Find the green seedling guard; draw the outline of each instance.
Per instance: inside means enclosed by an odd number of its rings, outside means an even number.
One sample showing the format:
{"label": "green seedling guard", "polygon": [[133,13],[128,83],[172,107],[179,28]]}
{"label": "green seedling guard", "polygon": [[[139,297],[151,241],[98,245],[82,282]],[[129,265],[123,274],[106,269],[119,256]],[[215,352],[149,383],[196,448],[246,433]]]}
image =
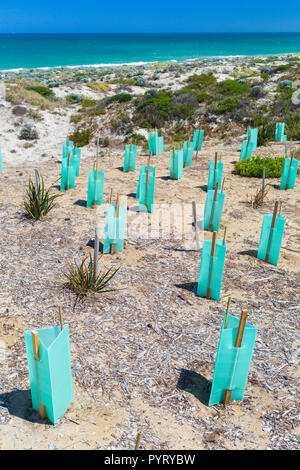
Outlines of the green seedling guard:
{"label": "green seedling guard", "polygon": [[258,132],[258,128],[248,128],[247,131],[247,139],[249,143],[249,145],[252,144],[252,151],[256,151],[257,149]]}
{"label": "green seedling guard", "polygon": [[283,142],[287,141],[287,137],[284,133],[285,124],[284,122],[282,123],[276,123],[275,138],[275,142]]}
{"label": "green seedling guard", "polygon": [[273,215],[269,214],[264,215],[258,251],[257,258],[265,261],[274,265],[278,264],[279,257],[281,245],[284,229],[285,222],[285,218],[281,215],[276,216],[273,212]]}
{"label": "green seedling guard", "polygon": [[149,156],[150,155],[156,155],[164,151],[163,146],[164,148],[164,143],[163,136],[158,136],[158,134],[157,132],[153,132],[148,134]]}
{"label": "green seedling guard", "polygon": [[124,245],[124,238],[125,234],[126,220],[127,210],[125,206],[119,206],[118,211],[118,218],[116,215],[117,204],[111,204],[107,206],[106,216],[105,229],[104,240],[103,253],[106,254],[111,253],[113,244],[114,248],[114,252],[119,252],[123,251]]}
{"label": "green seedling guard", "polygon": [[73,141],[69,141],[65,140],[63,143],[63,147],[62,158],[68,158],[69,153],[74,146],[74,142]]}
{"label": "green seedling guard", "polygon": [[224,202],[225,197],[225,193],[217,189],[219,183],[214,190],[208,190],[207,194],[204,212],[203,223],[203,230],[207,230],[215,232],[219,231]]}
{"label": "green seedling guard", "polygon": [[0,147],[0,173],[4,172],[3,171],[2,155],[2,151]]}
{"label": "green seedling guard", "polygon": [[194,146],[193,142],[191,142],[185,141],[183,145],[183,161],[184,167],[190,167],[192,163],[193,156],[194,150]]}
{"label": "green seedling guard", "polygon": [[197,129],[194,133],[193,138],[193,142],[194,150],[199,151],[201,151],[204,137],[204,130],[201,130]]}
{"label": "green seedling guard", "polygon": [[76,176],[79,176],[80,170],[81,153],[81,149],[77,148],[75,150],[74,159],[75,157],[76,167]]}
{"label": "green seedling guard", "polygon": [[249,140],[244,140],[242,143],[241,151],[239,161],[242,161],[247,159],[247,158],[251,159],[254,148],[253,143],[247,141]]}
{"label": "green seedling guard", "polygon": [[253,326],[246,322],[241,345],[239,348],[235,347],[239,324],[239,319],[229,314],[228,316],[226,328],[224,327],[225,323],[226,314],[225,312],[221,329],[213,376],[209,402],[209,406],[224,402],[226,390],[231,390],[231,399],[238,400],[243,400],[245,390],[246,386],[256,337],[257,329]]}
{"label": "green seedling guard", "polygon": [[216,241],[216,232],[213,232],[213,241],[204,241],[203,244],[198,282],[196,295],[199,296],[213,299],[219,301],[225,260],[226,248],[226,244],[225,240],[220,240]]}
{"label": "green seedling guard", "polygon": [[[143,174],[147,172],[147,165],[143,165],[140,170],[139,178],[136,195],[136,199],[139,199],[140,197],[140,193],[141,179]],[[155,167],[153,167],[149,165],[149,174],[153,175],[153,176],[155,180]]]}
{"label": "green seedling guard", "polygon": [[[104,172],[96,170],[89,171],[88,182],[87,206],[87,208],[88,208],[94,205],[102,205],[103,200],[104,182]],[[97,176],[96,178],[96,174],[97,172]]]}
{"label": "green seedling guard", "polygon": [[123,169],[124,172],[135,171],[136,161],[137,150],[137,146],[129,144],[125,146],[124,162]]}
{"label": "green seedling guard", "polygon": [[170,178],[176,180],[180,179],[183,175],[183,151],[181,150],[174,150],[174,149],[170,151]]}
{"label": "green seedling guard", "polygon": [[[155,187],[155,168],[150,166],[148,168],[149,171],[147,173],[147,165],[145,170],[141,172],[140,176],[139,197],[139,211],[147,211],[151,213],[153,212],[154,197]],[[143,166],[141,169],[142,170]]]}
{"label": "green seedling guard", "polygon": [[282,171],[280,187],[281,190],[292,189],[294,189],[295,185],[298,168],[299,161],[297,159],[293,158],[286,158],[284,161],[283,171]]}
{"label": "green seedling guard", "polygon": [[217,164],[215,160],[215,162],[210,162],[209,164],[209,168],[208,181],[207,190],[210,190],[215,189],[216,184],[219,183],[219,187],[221,187],[221,184],[223,172],[223,162],[217,162]]}
{"label": "green seedling guard", "polygon": [[76,166],[76,162],[74,158],[71,158],[67,159],[63,159],[62,161],[61,174],[61,184],[60,189],[61,191],[65,191],[67,189],[73,189],[75,188]]}
{"label": "green seedling guard", "polygon": [[25,341],[29,373],[31,391],[32,405],[35,410],[39,411],[42,404],[45,408],[46,414],[50,422],[54,424],[63,416],[73,399],[73,393],[69,331],[69,326],[65,324],[62,330],[60,326],[35,330],[38,334],[39,342],[39,360],[35,359],[33,338],[31,330],[25,331]]}

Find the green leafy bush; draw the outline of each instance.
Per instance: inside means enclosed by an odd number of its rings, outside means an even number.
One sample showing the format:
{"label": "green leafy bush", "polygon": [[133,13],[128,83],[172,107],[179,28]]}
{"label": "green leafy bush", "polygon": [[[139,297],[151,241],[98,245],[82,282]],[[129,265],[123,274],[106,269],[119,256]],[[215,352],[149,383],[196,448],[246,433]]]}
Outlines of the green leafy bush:
{"label": "green leafy bush", "polygon": [[216,77],[212,76],[214,75],[204,74],[200,74],[202,75],[193,75],[189,77],[188,81],[191,82],[190,86],[196,88],[201,88],[210,86],[215,84],[217,81]]}
{"label": "green leafy bush", "polygon": [[228,79],[220,83],[219,88],[220,92],[229,95],[238,95],[250,93],[251,89],[250,86],[244,83],[241,83],[237,81]]}
{"label": "green leafy bush", "polygon": [[96,106],[97,102],[98,101],[94,99],[84,98],[82,102],[81,103],[83,108],[88,108],[94,106]]}
{"label": "green leafy bush", "polygon": [[217,107],[217,112],[221,114],[230,111],[234,110],[237,106],[237,102],[236,98],[227,98],[219,103]]}
{"label": "green leafy bush", "polygon": [[25,140],[35,140],[39,138],[38,133],[36,129],[33,125],[29,124],[25,124],[21,130],[19,138]]}
{"label": "green leafy bush", "polygon": [[52,89],[49,88],[45,86],[32,86],[27,88],[27,89],[34,91],[39,94],[46,98],[48,98],[55,95]]}
{"label": "green leafy bush", "polygon": [[132,97],[133,96],[128,93],[119,93],[109,98],[110,103],[111,102],[114,102],[123,103],[131,101]]}
{"label": "green leafy bush", "polygon": [[295,141],[299,141],[300,139],[300,113],[296,113],[298,114],[293,114],[286,117],[285,120],[286,127],[285,130],[287,137],[288,140]]}
{"label": "green leafy bush", "polygon": [[77,147],[82,147],[88,145],[92,138],[93,134],[91,130],[92,129],[85,129],[81,131],[80,130],[76,130],[73,134],[69,136],[70,140],[74,142],[74,145]]}
{"label": "green leafy bush", "polygon": [[235,163],[235,171],[241,176],[262,178],[263,172],[263,167],[266,167],[265,174],[265,178],[280,178],[282,174],[283,166],[285,157],[277,157],[267,158],[269,157],[263,158],[257,156],[250,159],[252,160],[248,159],[241,161]]}
{"label": "green leafy bush", "polygon": [[73,104],[75,104],[83,101],[84,98],[80,95],[74,93],[70,93],[72,94],[69,94],[66,98],[67,101]]}

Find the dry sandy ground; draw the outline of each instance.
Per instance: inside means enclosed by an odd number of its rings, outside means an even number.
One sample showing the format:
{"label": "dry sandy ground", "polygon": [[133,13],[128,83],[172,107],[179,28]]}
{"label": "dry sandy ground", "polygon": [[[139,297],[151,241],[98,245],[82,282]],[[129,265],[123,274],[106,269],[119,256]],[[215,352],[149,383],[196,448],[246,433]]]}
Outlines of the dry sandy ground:
{"label": "dry sandy ground", "polygon": [[[300,248],[299,244],[300,202],[299,180],[294,190],[278,191],[279,180],[268,180],[270,191],[263,207],[255,210],[247,203],[247,196],[254,193],[261,181],[233,175],[233,162],[239,158],[240,143],[224,146],[215,141],[206,141],[198,158],[179,181],[169,180],[169,155],[165,153],[153,158],[156,169],[155,203],[191,204],[194,199],[199,206],[205,203],[209,160],[213,159],[215,151],[221,152],[224,166],[226,196],[220,233],[227,227],[227,251],[220,303],[197,297],[194,292],[199,270],[201,254],[189,240],[128,238],[123,253],[104,256],[104,266],[121,266],[112,284],[123,290],[79,303],[73,293],[63,289],[54,279],[62,279],[66,259],[79,261],[92,250],[97,211],[85,208],[88,172],[94,163],[91,157],[82,160],[80,176],[76,179],[76,188],[64,193],[46,219],[33,224],[25,218],[21,207],[29,176],[35,175],[33,163],[22,164],[22,168],[6,165],[0,179],[0,343],[2,347],[0,378],[0,445],[2,449],[127,449],[134,444],[137,430],[142,430],[142,449],[299,449],[299,405],[297,397],[299,338],[297,331],[300,306]],[[62,304],[65,322],[69,324],[75,397],[64,417],[54,426],[40,419],[31,405],[23,330],[58,325],[57,306]],[[213,370],[222,318],[229,294],[233,299],[231,314],[239,316],[242,308],[249,311],[248,321],[259,329],[244,401],[208,407],[206,401]],[[256,258],[263,215],[271,212],[276,199],[283,201],[282,212],[287,219],[278,267],[270,266]],[[138,155],[136,172],[122,173],[123,156],[103,156],[100,166],[105,173],[104,203],[108,202],[110,187],[126,196],[128,207],[136,206],[135,194],[140,166],[146,163],[146,155]],[[60,171],[60,153],[37,166],[55,193]],[[258,154],[277,155],[279,147],[274,145],[260,150]]]}

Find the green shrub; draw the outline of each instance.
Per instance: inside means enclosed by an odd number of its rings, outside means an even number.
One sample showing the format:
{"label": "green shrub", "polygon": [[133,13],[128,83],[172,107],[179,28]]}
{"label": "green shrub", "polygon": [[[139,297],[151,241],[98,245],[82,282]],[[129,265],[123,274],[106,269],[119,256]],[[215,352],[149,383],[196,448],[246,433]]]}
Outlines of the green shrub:
{"label": "green shrub", "polygon": [[109,98],[110,103],[111,102],[114,102],[123,103],[131,101],[132,97],[133,96],[128,93],[119,93]]}
{"label": "green shrub", "polygon": [[47,98],[55,95],[52,89],[49,88],[45,86],[30,86],[32,87],[27,87],[27,89],[34,91],[44,97]]}
{"label": "green shrub", "polygon": [[109,91],[110,89],[109,85],[107,83],[99,82],[92,82],[87,84],[88,87],[95,91],[102,92],[104,93]]}
{"label": "green shrub", "polygon": [[74,104],[78,103],[83,101],[84,98],[80,95],[73,93],[72,93],[66,97],[66,100],[71,103]]}
{"label": "green shrub", "polygon": [[201,88],[210,86],[215,84],[217,81],[216,77],[215,77],[212,75],[204,74],[200,74],[202,75],[193,75],[188,78],[188,81],[192,83],[191,84],[190,86],[196,88]]}
{"label": "green shrub", "polygon": [[102,147],[109,147],[110,143],[109,138],[107,137],[101,138],[100,136],[99,141],[99,145]]}
{"label": "green shrub", "polygon": [[29,124],[25,124],[21,130],[19,138],[25,140],[35,140],[39,138],[38,133],[36,129],[33,125]]}
{"label": "green shrub", "polygon": [[295,141],[299,141],[300,139],[300,113],[296,114],[294,114],[290,115],[285,118],[285,123],[286,125],[285,130],[287,137],[288,140]]}
{"label": "green shrub", "polygon": [[244,83],[241,83],[237,81],[228,79],[220,83],[219,88],[220,92],[225,94],[232,95],[237,95],[246,94],[250,92],[251,90],[250,86]]}
{"label": "green shrub", "polygon": [[84,98],[82,102],[81,103],[83,108],[88,108],[96,105],[97,104],[97,100],[94,99]]}
{"label": "green shrub", "polygon": [[88,145],[92,138],[93,134],[91,130],[92,129],[85,129],[81,131],[80,130],[76,130],[73,134],[69,136],[70,140],[74,142],[74,145],[77,147],[82,147]]}
{"label": "green shrub", "polygon": [[263,158],[257,156],[250,159],[252,160],[248,159],[241,161],[235,163],[235,170],[240,176],[253,177],[261,178],[263,174],[263,167],[266,167],[265,176],[267,178],[280,178],[282,174],[283,166],[285,157],[281,157]]}
{"label": "green shrub", "polygon": [[125,143],[129,143],[130,141],[131,138],[134,145],[143,145],[147,143],[147,139],[142,135],[138,133],[135,133],[131,135],[126,137],[125,139]]}
{"label": "green shrub", "polygon": [[229,111],[233,111],[237,106],[237,102],[236,98],[227,98],[219,103],[217,107],[217,112],[221,114]]}

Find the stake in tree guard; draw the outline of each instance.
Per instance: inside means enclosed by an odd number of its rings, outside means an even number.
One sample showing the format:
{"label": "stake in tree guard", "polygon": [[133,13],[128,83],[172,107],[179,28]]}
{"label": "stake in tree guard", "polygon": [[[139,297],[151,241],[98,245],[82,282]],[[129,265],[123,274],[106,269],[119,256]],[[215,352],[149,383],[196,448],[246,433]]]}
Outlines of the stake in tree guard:
{"label": "stake in tree guard", "polygon": [[287,135],[284,134],[284,130],[285,124],[284,122],[278,122],[276,123],[275,136],[275,142],[286,142],[287,140]]}
{"label": "stake in tree guard", "polygon": [[105,229],[104,240],[103,253],[112,253],[123,251],[124,246],[124,242],[126,222],[126,214],[127,210],[126,206],[120,205],[120,195],[118,192],[116,204],[110,204],[107,208],[106,214]]}
{"label": "stake in tree guard", "polygon": [[191,144],[190,139],[189,140],[184,142],[183,147],[183,155],[184,167],[190,167],[192,163],[193,156],[194,150],[194,145],[193,141]]}
{"label": "stake in tree guard", "polygon": [[179,179],[183,176],[183,151],[181,150],[175,150],[175,146],[172,151],[171,149],[170,152],[170,178],[178,180]]}
{"label": "stake in tree guard", "polygon": [[274,207],[273,215],[267,214],[264,216],[260,238],[259,247],[258,251],[257,258],[265,261],[274,265],[278,264],[279,255],[280,251],[284,228],[285,223],[285,219],[280,213],[277,215],[279,206],[279,202],[277,200]]}
{"label": "stake in tree guard", "polygon": [[294,189],[295,185],[298,168],[299,161],[293,157],[293,154],[290,158],[286,158],[284,161],[283,171],[282,171],[280,187],[281,190]]}
{"label": "stake in tree guard", "polygon": [[88,185],[87,206],[88,208],[92,206],[101,205],[103,201],[104,181],[104,172],[98,171],[98,167],[99,151],[98,153],[99,138],[97,138],[97,148],[96,165],[95,170],[89,171],[88,181]]}
{"label": "stake in tree guard", "polygon": [[24,331],[29,374],[32,403],[33,408],[38,411],[42,419],[47,418],[54,424],[62,417],[69,406],[73,398],[73,391],[70,348],[69,335],[69,325],[63,325],[61,306],[59,309],[59,317],[60,325],[55,327]]}
{"label": "stake in tree guard", "polygon": [[155,182],[155,168],[150,165],[150,157],[149,157],[147,165],[142,166],[140,172],[138,186],[136,196],[139,200],[139,205],[140,211],[144,211],[145,209],[149,212],[153,211],[154,200]]}
{"label": "stake in tree guard", "polygon": [[218,232],[220,227],[221,220],[224,203],[225,195],[224,190],[223,192],[224,186],[224,178],[221,190],[219,190],[219,184],[217,181],[216,185],[215,190],[208,190],[207,194],[204,212],[203,223],[203,229],[205,230]]}
{"label": "stake in tree guard", "polygon": [[148,134],[149,156],[150,155],[156,155],[164,151],[164,143],[163,136],[158,136],[158,132],[156,131]]}
{"label": "stake in tree guard", "polygon": [[135,171],[136,160],[137,150],[137,146],[133,145],[132,144],[132,139],[130,139],[130,144],[125,146],[124,162],[123,166],[123,170],[124,172]]}
{"label": "stake in tree guard", "polygon": [[71,151],[69,151],[68,158],[63,158],[62,160],[61,173],[61,183],[60,190],[62,191],[75,188],[76,165],[76,161],[73,157],[71,160]]}
{"label": "stake in tree guard", "polygon": [[211,190],[215,189],[216,184],[219,183],[219,187],[221,186],[223,171],[223,162],[221,162],[221,155],[220,157],[220,161],[218,161],[218,154],[216,151],[214,162],[212,160],[209,164],[209,170],[208,179],[207,190]]}
{"label": "stake in tree guard", "polygon": [[212,241],[204,241],[203,244],[198,282],[196,295],[209,299],[220,300],[220,294],[224,268],[226,249],[226,242],[225,238],[222,240],[217,240],[217,232],[213,232]]}
{"label": "stake in tree guard", "polygon": [[198,158],[198,152],[201,151],[204,135],[204,130],[197,129],[194,133],[193,138],[194,149],[196,150],[196,161]]}
{"label": "stake in tree guard", "polygon": [[239,400],[243,399],[246,386],[256,337],[257,329],[246,322],[247,316],[247,310],[243,310],[240,319],[229,314],[230,298],[228,298],[227,309],[224,315],[220,335],[213,376],[209,402],[209,407],[218,403],[228,403],[230,399]]}
{"label": "stake in tree guard", "polygon": [[196,243],[196,249],[199,250],[200,248],[199,242],[198,227],[197,215],[196,206],[196,202],[194,201],[192,201],[193,216],[194,220],[195,233]]}

